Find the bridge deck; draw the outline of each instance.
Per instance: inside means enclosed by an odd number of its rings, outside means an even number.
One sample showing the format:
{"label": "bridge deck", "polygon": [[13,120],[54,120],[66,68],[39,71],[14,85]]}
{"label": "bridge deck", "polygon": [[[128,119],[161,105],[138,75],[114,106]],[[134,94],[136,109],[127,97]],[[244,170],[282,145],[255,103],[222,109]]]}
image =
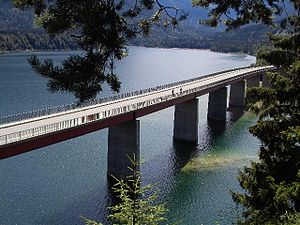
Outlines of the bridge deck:
{"label": "bridge deck", "polygon": [[265,67],[251,67],[232,70],[205,76],[189,80],[167,85],[135,92],[117,97],[111,97],[112,100],[87,106],[41,116],[0,124],[0,159],[4,158],[64,140],[85,134],[151,113],[194,98],[207,93],[211,91],[238,81],[242,79],[251,77],[267,71],[275,70],[274,66],[267,66]]}

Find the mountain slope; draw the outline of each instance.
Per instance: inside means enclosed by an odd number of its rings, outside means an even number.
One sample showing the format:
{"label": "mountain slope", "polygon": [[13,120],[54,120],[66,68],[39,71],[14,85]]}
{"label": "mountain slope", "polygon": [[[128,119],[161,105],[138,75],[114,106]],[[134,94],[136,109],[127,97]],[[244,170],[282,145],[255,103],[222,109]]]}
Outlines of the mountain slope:
{"label": "mountain slope", "polygon": [[[129,44],[153,47],[166,47],[189,48],[200,48],[211,49],[215,51],[230,52],[242,52],[254,54],[256,48],[266,41],[264,34],[268,28],[259,25],[255,25],[246,27],[234,32],[226,33],[219,30],[206,27],[199,25],[199,19],[203,19],[207,17],[207,12],[203,9],[192,7],[191,0],[160,0],[166,5],[174,6],[190,13],[187,19],[176,29],[166,29],[155,27],[149,36],[145,37],[141,36],[133,40],[129,40]],[[71,37],[66,34],[60,36],[52,39],[40,29],[33,25],[34,16],[31,10],[24,11],[14,8],[8,1],[0,0],[0,51],[40,50],[58,50],[77,49]]]}
{"label": "mountain slope", "polygon": [[0,0],[0,31],[17,31],[15,30],[21,31],[25,31],[34,29],[33,20],[34,17],[32,11],[28,10],[21,10],[13,7],[11,3],[7,1]]}

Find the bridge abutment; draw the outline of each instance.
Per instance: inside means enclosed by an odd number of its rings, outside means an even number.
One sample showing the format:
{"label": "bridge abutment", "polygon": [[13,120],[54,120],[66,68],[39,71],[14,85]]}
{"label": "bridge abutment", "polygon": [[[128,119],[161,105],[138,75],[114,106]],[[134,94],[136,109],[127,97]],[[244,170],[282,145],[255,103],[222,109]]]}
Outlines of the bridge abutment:
{"label": "bridge abutment", "polygon": [[125,179],[129,175],[133,173],[127,168],[133,166],[130,161],[128,157],[132,158],[134,154],[137,162],[139,162],[140,156],[140,120],[132,120],[109,128],[108,137],[108,166],[107,175],[109,179],[113,174],[115,177]]}
{"label": "bridge abutment", "polygon": [[241,108],[245,107],[245,82],[246,81],[242,80],[241,81],[231,84],[230,93],[229,108]]}
{"label": "bridge abutment", "polygon": [[196,143],[198,143],[198,99],[193,99],[193,100],[176,105],[175,105],[174,126],[173,139],[176,141],[186,141]]}
{"label": "bridge abutment", "polygon": [[226,120],[227,100],[227,87],[224,87],[209,93],[208,112],[207,117],[208,119],[219,120]]}

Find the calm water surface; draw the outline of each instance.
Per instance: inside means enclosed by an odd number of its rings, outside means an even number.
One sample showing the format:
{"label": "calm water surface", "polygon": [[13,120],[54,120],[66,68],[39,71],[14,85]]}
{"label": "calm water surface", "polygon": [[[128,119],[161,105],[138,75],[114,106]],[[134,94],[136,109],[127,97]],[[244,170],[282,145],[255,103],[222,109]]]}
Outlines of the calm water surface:
{"label": "calm water surface", "polygon": [[[141,156],[144,162],[141,169],[144,183],[157,183],[162,201],[167,201],[169,209],[168,220],[181,220],[184,225],[214,224],[217,220],[222,224],[232,224],[236,215],[235,205],[230,198],[229,190],[240,190],[236,178],[237,170],[256,158],[256,150],[260,143],[248,133],[247,127],[254,123],[256,117],[250,114],[228,113],[227,123],[208,123],[206,119],[207,95],[200,98],[199,143],[195,146],[172,142],[174,107],[141,118]],[[107,145],[107,128],[100,131],[11,158],[0,161],[0,225],[24,225],[83,224],[79,215],[104,222],[107,214],[106,208],[110,201],[110,191],[107,185],[106,173]],[[256,61],[254,57],[237,54],[224,54],[201,50],[155,49],[151,48],[129,47],[129,57],[117,64],[116,69],[122,82],[122,92],[144,88],[204,75],[210,73],[231,68],[247,66]],[[30,53],[0,54],[0,116],[20,112],[73,102],[75,99],[69,94],[56,93],[52,94],[47,91],[46,80],[34,74],[26,60]],[[42,58],[51,58],[57,62],[76,52],[43,52],[36,54]],[[111,94],[106,86],[104,95]]]}

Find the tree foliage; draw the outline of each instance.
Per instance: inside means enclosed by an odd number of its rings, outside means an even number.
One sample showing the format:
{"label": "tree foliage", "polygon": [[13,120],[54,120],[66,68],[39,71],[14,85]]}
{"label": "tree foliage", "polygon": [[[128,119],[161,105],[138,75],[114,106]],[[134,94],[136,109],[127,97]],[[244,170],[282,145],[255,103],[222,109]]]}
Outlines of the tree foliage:
{"label": "tree foliage", "polygon": [[[274,25],[274,19],[276,16],[283,15],[285,19],[282,19],[281,24],[284,28],[288,25],[295,27],[299,26],[299,18],[297,12],[300,7],[300,2],[297,0],[267,0],[269,1],[255,0],[251,1],[245,0],[229,0],[225,1],[221,0],[192,0],[194,6],[205,7],[209,12],[209,18],[205,20],[201,20],[200,22],[206,25],[214,27],[221,23],[224,23],[228,29],[236,29],[244,25],[251,23],[263,23],[269,25]],[[287,7],[286,3],[287,4],[295,9],[295,14],[288,15],[287,11]]]}
{"label": "tree foliage", "polygon": [[[230,0],[226,1],[216,0],[194,0],[195,5],[203,7],[212,7],[210,11],[210,18],[203,23],[214,26],[221,22],[225,23],[229,29],[234,29],[252,22],[263,23],[274,26],[273,15],[284,14],[280,25],[286,32],[276,35],[269,35],[274,47],[258,52],[258,58],[262,61],[278,67],[278,72],[267,74],[271,87],[263,87],[250,90],[249,95],[260,103],[253,105],[252,110],[259,114],[259,121],[250,128],[250,132],[261,140],[261,145],[259,152],[259,162],[254,162],[248,167],[241,171],[238,178],[241,186],[246,193],[233,193],[233,199],[244,207],[244,217],[240,224],[274,224],[283,222],[282,215],[300,210],[300,92],[300,2],[295,0],[288,1],[274,0],[264,1]],[[294,14],[286,14],[286,4],[294,7]]]}
{"label": "tree foliage", "polygon": [[[157,225],[162,223],[166,221],[164,215],[167,211],[165,204],[157,204],[157,193],[152,193],[152,185],[142,186],[141,183],[141,176],[139,170],[139,164],[134,157],[130,160],[132,164],[132,168],[128,168],[131,170],[132,174],[128,176],[125,180],[116,178],[114,177],[116,182],[112,188],[114,193],[118,196],[120,202],[113,206],[109,207],[111,213],[108,217],[113,224],[136,225]],[[101,223],[91,220],[84,218],[85,224],[88,225],[101,225]]]}
{"label": "tree foliage", "polygon": [[[113,91],[118,91],[120,87],[120,82],[115,72],[114,74],[112,61],[122,59],[126,51],[125,44],[127,40],[132,38],[140,33],[149,34],[152,25],[162,22],[164,26],[172,25],[176,26],[179,21],[185,19],[186,13],[179,9],[162,5],[158,0],[133,0],[129,1],[121,0],[59,0],[55,1],[39,0],[12,0],[15,6],[21,8],[33,8],[36,15],[36,23],[47,31],[52,36],[64,33],[69,32],[84,54],[70,57],[60,65],[55,65],[49,60],[42,62],[35,57],[28,60],[36,72],[50,80],[48,86],[51,91],[67,91],[72,93],[77,97],[80,102],[94,98],[102,89],[102,83],[107,82]],[[140,13],[144,11],[149,11],[149,17],[139,17]]]}
{"label": "tree foliage", "polygon": [[[280,218],[282,219],[282,220],[278,222],[278,225],[282,224],[285,225],[296,225],[300,224],[300,213],[295,213],[297,214],[286,214]],[[270,223],[269,225],[271,225]]]}

